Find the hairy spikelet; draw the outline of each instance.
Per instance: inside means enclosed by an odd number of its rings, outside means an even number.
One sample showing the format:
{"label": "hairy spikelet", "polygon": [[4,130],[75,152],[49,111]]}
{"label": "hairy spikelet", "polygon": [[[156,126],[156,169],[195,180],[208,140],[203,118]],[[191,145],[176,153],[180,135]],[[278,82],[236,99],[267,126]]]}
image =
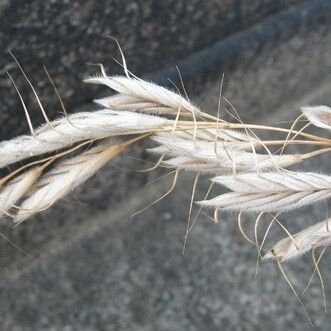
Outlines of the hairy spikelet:
{"label": "hairy spikelet", "polygon": [[146,113],[159,114],[167,114],[176,115],[179,111],[184,115],[191,115],[192,113],[201,114],[200,110],[187,100],[176,93],[157,85],[153,83],[147,82],[137,78],[130,78],[123,76],[115,76],[107,77],[102,76],[85,79],[85,82],[89,83],[106,85],[117,93],[116,95],[101,99],[97,99],[94,101],[104,107],[124,110],[139,111]]}
{"label": "hairy spikelet", "polygon": [[[242,149],[251,147],[249,143],[235,140],[229,141],[205,141],[200,139],[196,141],[192,141],[192,139],[185,139],[174,136],[168,133],[160,133],[155,135],[153,139],[167,149],[161,149],[161,154],[167,154],[174,157],[166,162],[169,165],[176,167],[185,169],[185,162],[190,164],[199,163],[210,165],[204,170],[214,173],[226,173],[234,170],[239,171],[249,171],[266,169],[274,167],[285,167],[302,161],[303,159],[300,154],[290,155],[278,155],[260,154],[251,152],[247,152]],[[189,167],[186,170],[194,170]],[[184,163],[182,157],[186,158]],[[156,153],[155,149],[151,152]]]}
{"label": "hairy spikelet", "polygon": [[301,109],[303,113],[308,119],[311,123],[318,127],[320,127],[326,129],[331,130],[331,108],[326,106],[316,106],[312,107],[302,107]]}
{"label": "hairy spikelet", "polygon": [[291,236],[289,236],[281,240],[274,245],[271,250],[266,253],[263,258],[266,259],[279,259],[283,262],[291,260],[297,258],[307,252],[313,249],[320,247],[328,247],[331,243],[331,220],[330,218],[318,223],[313,225]]}
{"label": "hairy spikelet", "polygon": [[104,109],[94,112],[76,113],[68,117],[64,117],[44,125],[35,131],[34,135],[26,136],[28,135],[20,136],[11,140],[4,141],[0,143],[0,167],[4,167],[11,164],[22,160],[58,150],[63,149],[85,140],[95,140],[109,137],[118,136],[148,132],[152,130],[156,130],[171,124],[169,120],[159,117],[129,112],[120,112],[109,109]]}
{"label": "hairy spikelet", "polygon": [[35,182],[42,172],[43,167],[37,167],[33,169],[25,172],[19,176],[13,179],[3,186],[0,192],[0,217],[7,213],[13,206],[17,201],[23,197]]}
{"label": "hairy spikelet", "polygon": [[32,191],[28,197],[22,202],[18,208],[18,211],[14,219],[15,222],[21,222],[32,215],[48,208],[61,198],[66,195],[89,178],[106,163],[112,158],[122,151],[131,141],[117,143],[105,144],[89,149],[79,155],[60,162],[52,169],[48,171],[42,176],[40,180],[32,189]]}
{"label": "hairy spikelet", "polygon": [[212,199],[199,202],[201,205],[221,208],[227,210],[233,210],[251,212],[275,212],[291,210],[303,207],[331,196],[331,176],[324,175],[306,172],[298,172],[278,171],[280,172],[258,173],[250,173],[226,176],[213,177],[213,181],[222,185],[232,190],[233,192],[223,194]]}

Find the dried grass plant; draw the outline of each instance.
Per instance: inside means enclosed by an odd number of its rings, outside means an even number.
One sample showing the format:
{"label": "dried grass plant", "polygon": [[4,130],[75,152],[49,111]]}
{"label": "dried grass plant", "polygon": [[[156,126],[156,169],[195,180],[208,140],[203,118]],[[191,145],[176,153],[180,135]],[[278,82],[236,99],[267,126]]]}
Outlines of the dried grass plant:
{"label": "dried grass plant", "polygon": [[[301,299],[282,268],[283,263],[297,258],[308,251],[313,251],[314,274],[318,274],[324,289],[322,277],[318,266],[322,255],[331,242],[331,219],[319,222],[293,235],[278,219],[280,213],[300,208],[331,197],[331,176],[319,173],[297,171],[292,168],[306,160],[331,151],[331,139],[327,137],[331,126],[331,108],[324,106],[302,107],[302,113],[289,128],[245,123],[241,122],[238,113],[229,101],[220,94],[218,110],[216,116],[206,113],[191,103],[188,97],[136,77],[127,68],[122,51],[123,76],[108,76],[101,64],[101,75],[86,79],[85,83],[106,85],[114,94],[94,101],[102,108],[96,111],[68,115],[64,108],[64,116],[54,121],[49,120],[35,90],[14,56],[16,62],[33,90],[46,123],[37,129],[33,128],[27,108],[14,82],[30,128],[30,134],[0,142],[0,168],[16,165],[16,170],[10,172],[0,180],[0,213],[18,224],[35,214],[48,208],[90,177],[111,159],[136,142],[143,140],[152,140],[157,146],[148,150],[150,154],[159,157],[154,167],[170,168],[174,178],[171,189],[157,201],[171,192],[175,185],[180,171],[190,171],[196,173],[184,246],[198,216],[203,209],[212,209],[212,219],[217,223],[219,211],[228,210],[237,212],[239,229],[245,238],[258,248],[258,256],[276,261],[284,277],[301,303]],[[191,216],[194,202],[194,195],[198,181],[202,177],[212,182],[203,201],[197,201],[198,211],[193,220]],[[272,224],[279,224],[285,232],[285,238],[276,243],[270,250],[264,251],[263,246]],[[251,238],[243,229],[242,218],[245,213],[256,213],[255,238]],[[266,215],[272,215],[272,220],[261,244],[257,235],[259,221]],[[212,185],[221,185],[229,190],[224,193],[210,198]],[[220,119],[221,104],[236,120],[231,122]],[[321,133],[317,135],[307,131],[309,124],[319,128]],[[275,138],[268,140],[259,139],[260,131]],[[307,121],[301,129],[296,129],[304,117]],[[301,152],[290,153],[291,146],[296,146]],[[321,254],[316,260],[314,251],[321,248]]]}

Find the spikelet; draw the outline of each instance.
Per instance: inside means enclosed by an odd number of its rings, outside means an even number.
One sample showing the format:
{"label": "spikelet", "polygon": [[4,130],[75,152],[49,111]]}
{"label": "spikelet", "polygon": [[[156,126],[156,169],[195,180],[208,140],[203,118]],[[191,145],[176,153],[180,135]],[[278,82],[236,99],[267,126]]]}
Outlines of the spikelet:
{"label": "spikelet", "polygon": [[35,135],[27,136],[20,136],[11,140],[4,141],[0,143],[0,168],[28,158],[63,149],[85,140],[95,140],[115,136],[120,136],[147,132],[170,126],[171,121],[160,117],[130,112],[120,112],[108,109],[104,109],[98,111],[77,113],[69,116],[68,118],[64,117],[44,125],[35,131]]}
{"label": "spikelet", "polygon": [[35,182],[42,173],[43,167],[39,166],[32,169],[23,173],[19,176],[15,177],[4,185],[0,191],[0,216],[7,215],[8,211],[12,208],[17,201],[23,197]]}
{"label": "spikelet", "polygon": [[166,133],[157,133],[153,138],[160,146],[150,150],[153,153],[159,153],[174,157],[164,162],[165,165],[188,170],[199,171],[192,165],[197,164],[204,164],[202,172],[219,173],[228,173],[234,170],[239,171],[250,171],[274,168],[281,167],[285,167],[302,161],[303,157],[299,154],[289,154],[277,155],[261,154],[243,151],[251,147],[250,143],[240,140],[240,141],[233,139],[230,141],[221,140],[217,141],[203,140],[199,136],[195,142],[189,136],[189,139],[184,139],[184,134],[180,135],[173,135]]}
{"label": "spikelet", "polygon": [[320,247],[328,247],[331,243],[331,219],[329,218],[321,222],[313,225],[295,234],[290,237],[287,237],[279,241],[273,246],[271,250],[264,255],[263,259],[279,259],[282,263],[299,257],[305,253],[313,249]]}
{"label": "spikelet", "polygon": [[135,78],[130,78],[123,76],[115,76],[107,77],[102,76],[98,77],[92,77],[84,80],[87,83],[106,85],[119,94],[101,99],[96,99],[95,102],[104,107],[123,110],[140,111],[145,113],[160,114],[169,114],[176,115],[179,111],[184,115],[190,115],[193,113],[206,115],[187,100],[176,93],[155,84]]}
{"label": "spikelet", "polygon": [[303,207],[331,196],[331,176],[324,175],[306,172],[298,172],[278,171],[280,172],[258,173],[252,173],[224,176],[219,176],[212,179],[215,182],[223,185],[233,191],[233,192],[223,194],[212,199],[198,202],[204,206],[210,206],[230,210],[249,212],[276,212],[292,210]]}
{"label": "spikelet", "polygon": [[105,164],[112,158],[137,139],[133,139],[122,142],[114,143],[113,141],[101,144],[82,153],[77,156],[61,161],[52,169],[47,172],[42,176],[37,184],[33,187],[31,193],[20,205],[17,213],[14,219],[16,223],[21,222],[34,214],[48,208],[61,198],[69,193],[79,185],[84,182],[94,174]]}
{"label": "spikelet", "polygon": [[308,107],[302,107],[301,110],[311,123],[318,127],[323,128],[330,130],[331,130],[331,108],[326,106],[312,106]]}

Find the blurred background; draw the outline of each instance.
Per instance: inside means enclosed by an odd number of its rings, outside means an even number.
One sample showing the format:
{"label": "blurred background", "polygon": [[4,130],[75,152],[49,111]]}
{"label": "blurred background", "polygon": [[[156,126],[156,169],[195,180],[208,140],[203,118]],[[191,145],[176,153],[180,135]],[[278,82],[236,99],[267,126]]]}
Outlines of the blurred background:
{"label": "blurred background", "polygon": [[[307,330],[311,328],[295,298],[273,264],[264,262],[255,278],[256,250],[242,238],[237,228],[235,215],[222,215],[222,222],[214,225],[202,214],[190,236],[185,255],[181,254],[193,181],[191,175],[182,176],[175,192],[154,207],[130,220],[129,216],[158,197],[171,185],[171,179],[166,178],[145,187],[148,182],[159,177],[163,172],[141,173],[134,171],[149,165],[131,158],[148,159],[141,144],[102,169],[98,174],[50,210],[37,216],[14,229],[9,221],[2,221],[0,230],[30,255],[23,254],[4,239],[0,239],[0,330],[266,330]],[[61,109],[53,89],[43,69],[45,65],[56,84],[69,112],[95,109],[92,99],[110,93],[104,88],[85,85],[81,79],[99,70],[92,63],[104,63],[108,74],[121,73],[121,68],[113,59],[120,59],[117,48],[106,36],[116,37],[121,44],[130,70],[137,75],[166,86],[170,85],[169,79],[179,86],[178,65],[190,99],[206,111],[216,113],[221,75],[225,73],[224,94],[239,110],[244,121],[271,123],[296,118],[300,106],[310,104],[331,104],[331,0],[325,0],[115,0],[55,1],[51,0],[0,0],[0,98],[1,140],[29,132],[22,107],[6,72],[13,76],[29,109],[35,125],[43,122],[32,92],[7,50],[12,50],[31,79],[51,119],[57,117]],[[318,330],[329,330],[330,314],[324,314],[322,295],[319,282],[315,280],[303,299]],[[312,263],[307,257],[286,268],[296,287],[304,288],[312,272]],[[317,205],[298,215],[292,215],[298,228],[322,220],[326,213],[325,206]],[[327,299],[331,300],[330,256],[326,255],[322,263]],[[198,196],[203,194],[206,184],[199,185]],[[320,165],[312,161],[307,168],[315,168]],[[324,157],[324,169],[331,164]]]}

